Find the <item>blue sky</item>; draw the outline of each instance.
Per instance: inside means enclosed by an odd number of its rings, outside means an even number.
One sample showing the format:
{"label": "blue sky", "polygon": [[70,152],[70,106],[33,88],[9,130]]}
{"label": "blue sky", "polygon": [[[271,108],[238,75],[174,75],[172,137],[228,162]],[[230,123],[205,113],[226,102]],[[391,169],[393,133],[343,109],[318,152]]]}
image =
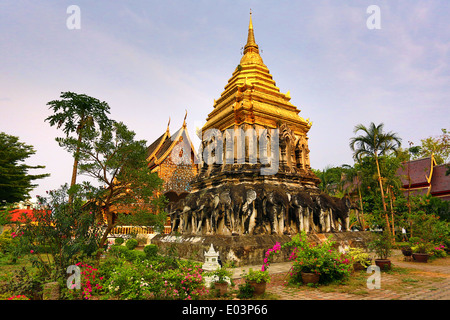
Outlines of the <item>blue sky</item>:
{"label": "blue sky", "polygon": [[[181,126],[186,108],[188,112],[187,122],[191,137],[195,141],[194,127],[201,127],[241,58],[241,49],[246,43],[249,13],[251,7],[256,41],[262,51],[261,55],[282,92],[290,91],[292,103],[300,109],[302,118],[309,118],[313,123],[309,136],[311,166],[316,169],[354,163],[348,144],[356,124],[384,123],[387,131],[397,132],[406,147],[409,140],[417,144],[424,138],[439,135],[442,128],[449,128],[450,80],[450,4],[449,0],[349,1],[186,1],[35,1],[1,0],[0,5],[0,131],[17,136],[25,143],[33,145],[37,152],[27,163],[45,165],[51,177],[39,181],[40,186],[30,195],[42,194],[70,180],[72,159],[53,139],[63,133],[43,121],[50,114],[46,102],[59,98],[60,92],[69,91],[87,94],[109,103],[112,118],[122,121],[142,139],[152,142],[165,130],[169,116],[171,120],[170,128],[173,133]],[[369,30],[366,25],[369,15],[366,10],[372,4],[380,7],[381,29]],[[81,11],[80,29],[67,29],[66,20],[71,16],[66,12],[69,5],[77,5]]]}

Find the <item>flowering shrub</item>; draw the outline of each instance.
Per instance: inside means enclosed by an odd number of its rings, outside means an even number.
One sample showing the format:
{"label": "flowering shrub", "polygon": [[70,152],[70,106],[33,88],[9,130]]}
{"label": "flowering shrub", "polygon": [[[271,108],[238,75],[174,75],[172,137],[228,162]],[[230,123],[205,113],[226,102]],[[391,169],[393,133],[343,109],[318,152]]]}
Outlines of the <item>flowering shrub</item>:
{"label": "flowering shrub", "polygon": [[105,284],[105,292],[108,297],[130,300],[151,299],[165,299],[186,300],[197,299],[210,292],[204,287],[203,270],[198,265],[188,261],[178,261],[178,268],[173,268],[161,257],[156,256],[151,259],[141,261],[137,260],[117,264],[108,270],[109,276]]}
{"label": "flowering shrub", "polygon": [[320,283],[325,283],[346,278],[350,275],[352,266],[351,261],[345,254],[340,253],[333,248],[334,244],[330,239],[322,243],[317,244],[311,243],[307,241],[306,233],[303,232],[293,237],[291,241],[280,246],[276,245],[266,253],[266,258],[263,265],[263,270],[267,270],[268,265],[270,261],[270,256],[275,253],[279,253],[283,248],[293,248],[288,260],[293,262],[292,272],[290,272],[291,282],[296,283],[301,283],[301,272],[308,272],[315,273],[320,275]]}
{"label": "flowering shrub", "polygon": [[431,242],[428,241],[421,238],[415,237],[411,237],[409,243],[410,241],[411,248],[414,254],[415,253],[430,254],[432,250],[433,246]]}
{"label": "flowering shrub", "polygon": [[98,269],[91,266],[87,264],[77,263],[76,265],[83,268],[81,272],[82,296],[84,299],[88,299],[92,298],[92,295],[98,294],[102,288],[101,282],[103,281],[103,277],[98,275]]}
{"label": "flowering shrub", "polygon": [[[73,197],[73,203],[68,204],[69,188],[67,184],[57,190],[49,191],[46,198],[37,196],[42,208],[33,210],[32,218],[24,216],[25,220],[15,232],[13,240],[16,248],[22,252],[28,254],[33,266],[38,268],[49,280],[66,277],[66,267],[76,263],[80,256],[94,257],[98,249],[98,233],[102,230],[95,217],[100,215],[100,211],[89,211],[90,204],[86,204],[89,192],[87,187],[78,185],[70,190]],[[51,259],[42,257],[46,252]]]}
{"label": "flowering shrub", "polygon": [[14,295],[16,296],[12,296],[7,299],[8,300],[30,300],[29,298],[24,295]]}
{"label": "flowering shrub", "polygon": [[145,298],[145,294],[147,290],[151,290],[150,285],[156,283],[152,281],[155,274],[150,270],[144,273],[141,272],[139,266],[135,266],[134,264],[124,263],[115,267],[112,271],[105,284],[106,293],[108,297],[118,298],[128,300],[136,300]]}
{"label": "flowering shrub", "polygon": [[361,264],[364,268],[366,268],[371,264],[371,260],[369,254],[361,249],[359,248],[350,247],[347,252],[353,263],[357,263]]}
{"label": "flowering shrub", "polygon": [[263,265],[262,266],[261,271],[267,271],[269,267],[271,261],[270,260],[271,256],[280,252],[281,250],[281,245],[279,242],[275,242],[277,243],[273,246],[273,248],[268,249],[266,253],[265,252],[265,257],[263,261]]}
{"label": "flowering shrub", "polygon": [[103,276],[100,275],[98,269],[86,263],[78,262],[80,263],[76,263],[76,266],[80,267],[81,273],[80,271],[81,292],[75,289],[76,284],[74,282],[69,289],[67,298],[72,299],[82,299],[89,300],[93,298],[93,296],[97,296],[101,294],[103,286]]}
{"label": "flowering shrub", "polygon": [[439,258],[446,257],[447,255],[446,251],[445,250],[446,247],[443,245],[437,245],[433,247],[431,251],[432,257]]}
{"label": "flowering shrub", "polygon": [[188,300],[197,299],[210,292],[205,288],[202,275],[203,270],[199,266],[193,265],[194,266],[186,265],[188,266],[183,266],[179,269],[172,270],[168,271],[163,274],[164,285],[164,289],[161,293],[161,298],[165,298],[179,300]]}

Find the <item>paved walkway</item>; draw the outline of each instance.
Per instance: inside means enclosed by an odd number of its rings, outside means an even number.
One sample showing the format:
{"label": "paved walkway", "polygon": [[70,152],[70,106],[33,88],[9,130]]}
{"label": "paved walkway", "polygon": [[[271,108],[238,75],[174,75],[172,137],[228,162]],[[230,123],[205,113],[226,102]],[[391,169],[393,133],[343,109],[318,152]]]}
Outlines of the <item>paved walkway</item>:
{"label": "paved walkway", "polygon": [[[401,251],[395,250],[392,257],[393,271],[381,273],[381,289],[368,289],[366,283],[370,275],[363,271],[352,274],[351,280],[345,285],[329,285],[312,288],[303,285],[298,287],[288,285],[286,275],[291,266],[291,262],[272,264],[269,269],[271,276],[271,283],[267,285],[267,292],[274,298],[282,300],[450,300],[450,257],[438,259],[427,263],[404,261]],[[243,280],[241,274],[249,269],[260,270],[261,266],[247,266],[234,269],[233,278],[235,283],[239,285]]]}

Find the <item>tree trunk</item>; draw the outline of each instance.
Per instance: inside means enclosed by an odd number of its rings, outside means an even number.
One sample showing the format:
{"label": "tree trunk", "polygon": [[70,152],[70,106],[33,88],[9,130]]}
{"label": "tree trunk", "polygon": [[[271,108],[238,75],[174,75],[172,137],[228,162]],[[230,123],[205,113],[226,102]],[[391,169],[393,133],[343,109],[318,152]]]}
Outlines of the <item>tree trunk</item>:
{"label": "tree trunk", "polygon": [[365,222],[364,217],[363,206],[361,192],[359,184],[358,185],[358,191],[360,203],[361,211],[361,219],[360,223],[363,230],[364,232],[365,228]]}
{"label": "tree trunk", "polygon": [[[408,175],[408,185],[407,200],[408,214],[408,218],[410,226],[410,237],[413,237],[412,222],[413,224],[411,217],[411,213],[410,194],[411,185],[410,168],[410,163],[409,161],[408,164],[407,169]],[[410,159],[408,160],[410,161]]]}
{"label": "tree trunk", "polygon": [[[78,137],[78,144],[76,152],[74,156],[74,161],[72,175],[70,187],[74,186],[76,183],[77,174],[78,160],[78,155],[80,150],[80,146],[82,138],[82,133],[80,129]],[[69,205],[72,204],[73,200],[73,196],[71,193],[69,196]]]}
{"label": "tree trunk", "polygon": [[[99,245],[99,249],[102,249],[105,244],[107,240],[107,238],[110,232],[114,229],[114,225],[112,225],[108,224],[106,229],[100,241]],[[99,259],[101,254],[102,254],[101,250],[98,250],[96,257],[97,261]]]}
{"label": "tree trunk", "polygon": [[375,158],[378,176],[378,180],[379,182],[382,200],[383,208],[385,215],[386,223],[386,227],[390,234],[390,229],[389,218],[387,212],[385,200],[385,197],[382,182],[378,158],[377,154],[376,153],[374,154]]}
{"label": "tree trunk", "polygon": [[394,213],[393,209],[392,194],[392,189],[390,185],[388,189],[388,190],[390,201],[390,206],[392,222],[392,233],[394,241],[395,243],[395,226]]}

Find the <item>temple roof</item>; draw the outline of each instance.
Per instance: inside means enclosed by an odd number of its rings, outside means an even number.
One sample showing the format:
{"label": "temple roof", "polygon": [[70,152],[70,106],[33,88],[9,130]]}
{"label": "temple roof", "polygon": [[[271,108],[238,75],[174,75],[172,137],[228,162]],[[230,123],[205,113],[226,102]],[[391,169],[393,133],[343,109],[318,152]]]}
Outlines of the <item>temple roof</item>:
{"label": "temple roof", "polygon": [[438,165],[440,166],[435,166],[433,170],[433,175],[431,181],[432,188],[431,189],[431,193],[433,196],[450,195],[450,175],[446,175],[446,172],[448,169],[447,165]]}
{"label": "temple roof", "polygon": [[[450,200],[450,175],[446,175],[447,168],[448,164],[437,165],[433,155],[430,157],[424,158],[403,163],[401,167],[398,169],[397,174],[401,179],[402,185],[406,193],[409,188],[413,195],[414,194],[426,195],[426,194],[442,198],[444,200]],[[410,182],[408,179],[408,167],[409,169]]]}
{"label": "temple roof", "polygon": [[214,110],[208,115],[206,123],[201,130],[205,130],[212,128],[223,130],[233,126],[245,123],[250,124],[256,124],[275,129],[280,121],[288,124],[295,133],[302,134],[306,134],[312,124],[298,115],[300,111],[290,102],[290,93],[281,93],[267,67],[264,63],[260,55],[258,46],[255,40],[253,24],[251,14],[250,16],[247,40],[240,63],[236,68],[224,89],[219,99],[214,101]]}
{"label": "temple roof", "polygon": [[431,181],[431,178],[434,165],[436,164],[434,158],[430,157],[425,158],[411,161],[404,163],[398,170],[396,174],[400,176],[403,187],[409,187],[408,170],[411,181],[411,187],[424,186],[429,185]]}
{"label": "temple roof", "polygon": [[165,133],[163,134],[150,145],[147,150],[148,155],[147,158],[149,168],[153,170],[170,155],[173,149],[178,143],[181,139],[185,139],[190,146],[195,158],[196,156],[194,147],[187,131],[187,126],[185,120],[182,127],[171,136],[169,129],[169,123]]}
{"label": "temple roof", "polygon": [[152,158],[153,155],[160,150],[160,148],[162,145],[166,140],[166,138],[170,138],[170,133],[169,136],[167,130],[166,132],[153,142],[147,149],[147,158]]}

